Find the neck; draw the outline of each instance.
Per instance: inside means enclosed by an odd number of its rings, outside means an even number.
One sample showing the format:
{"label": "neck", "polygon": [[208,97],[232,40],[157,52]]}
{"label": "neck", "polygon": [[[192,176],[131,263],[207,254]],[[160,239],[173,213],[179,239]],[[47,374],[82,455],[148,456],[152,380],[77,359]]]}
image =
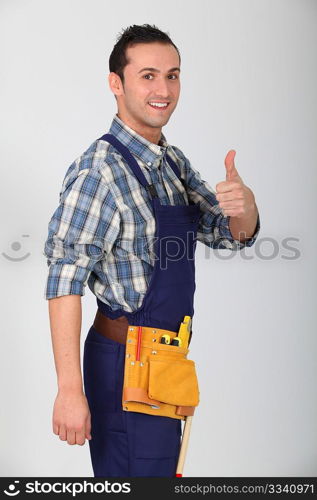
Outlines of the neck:
{"label": "neck", "polygon": [[156,144],[158,144],[161,137],[161,127],[156,128],[145,126],[147,125],[141,125],[131,118],[127,116],[123,113],[118,111],[117,116],[128,126],[138,134],[150,142]]}

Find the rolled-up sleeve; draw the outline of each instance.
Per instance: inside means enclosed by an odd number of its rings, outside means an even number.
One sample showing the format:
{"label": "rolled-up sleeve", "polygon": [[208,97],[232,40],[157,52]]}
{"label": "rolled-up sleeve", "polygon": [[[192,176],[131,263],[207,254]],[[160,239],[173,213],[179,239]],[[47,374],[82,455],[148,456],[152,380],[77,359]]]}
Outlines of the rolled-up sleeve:
{"label": "rolled-up sleeve", "polygon": [[75,294],[84,295],[86,286],[89,276],[97,262],[105,258],[110,251],[118,234],[120,221],[119,214],[113,195],[97,167],[80,170],[70,182],[69,175],[65,177],[60,197],[59,205],[53,214],[48,225],[48,236],[46,240],[43,253],[47,258],[47,264],[49,268],[44,291],[45,300],[65,295]]}
{"label": "rolled-up sleeve", "polygon": [[235,240],[232,235],[229,225],[230,217],[223,214],[216,197],[216,193],[208,183],[202,179],[200,174],[190,163],[188,159],[184,156],[183,170],[187,187],[187,194],[192,201],[200,204],[201,214],[197,234],[197,239],[209,247],[223,249],[238,250],[247,247],[251,247],[254,243],[260,231],[260,217],[258,216],[255,230],[252,236],[244,241]]}

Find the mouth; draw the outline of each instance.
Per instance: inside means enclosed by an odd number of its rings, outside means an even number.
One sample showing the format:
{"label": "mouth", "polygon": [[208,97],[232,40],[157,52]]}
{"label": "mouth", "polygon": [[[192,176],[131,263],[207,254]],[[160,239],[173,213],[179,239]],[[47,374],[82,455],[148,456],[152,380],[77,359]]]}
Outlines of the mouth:
{"label": "mouth", "polygon": [[148,103],[151,108],[159,111],[163,111],[167,109],[170,103],[166,101],[149,101]]}

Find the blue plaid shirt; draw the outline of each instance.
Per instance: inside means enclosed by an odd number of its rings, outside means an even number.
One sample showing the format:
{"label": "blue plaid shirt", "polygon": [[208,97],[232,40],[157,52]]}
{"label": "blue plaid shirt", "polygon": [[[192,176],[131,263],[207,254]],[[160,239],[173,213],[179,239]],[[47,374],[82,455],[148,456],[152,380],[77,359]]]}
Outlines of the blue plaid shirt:
{"label": "blue plaid shirt", "polygon": [[[148,286],[156,257],[151,252],[155,234],[155,222],[149,197],[143,195],[144,191],[120,154],[107,142],[98,139],[68,167],[59,196],[59,204],[48,223],[48,234],[44,250],[49,268],[45,288],[45,299],[74,294],[84,295],[86,283],[95,296],[115,310],[119,308],[132,312],[140,307]],[[206,245],[215,248],[226,248],[234,250],[253,245],[260,229],[259,216],[254,236],[243,243],[233,239],[229,227],[229,216],[224,216],[212,188],[191,165],[189,161],[179,149],[168,144],[162,133],[159,144],[151,143],[131,129],[115,115],[109,131],[128,147],[140,166],[147,180],[155,185],[161,204],[188,205],[189,199],[200,204],[201,214],[198,230],[197,239]],[[167,153],[179,166],[187,187],[186,191],[166,160]]]}

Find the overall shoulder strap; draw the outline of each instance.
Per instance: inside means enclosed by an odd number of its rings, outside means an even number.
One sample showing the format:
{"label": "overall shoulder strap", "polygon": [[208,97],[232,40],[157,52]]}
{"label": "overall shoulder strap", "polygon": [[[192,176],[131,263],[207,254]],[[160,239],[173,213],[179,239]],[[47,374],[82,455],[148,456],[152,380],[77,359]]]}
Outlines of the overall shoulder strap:
{"label": "overall shoulder strap", "polygon": [[120,142],[114,135],[110,134],[105,134],[98,139],[103,140],[110,143],[123,157],[127,162],[132,171],[139,181],[147,190],[152,198],[158,197],[156,190],[154,185],[149,183],[148,182],[145,177],[137,162],[127,147]]}

